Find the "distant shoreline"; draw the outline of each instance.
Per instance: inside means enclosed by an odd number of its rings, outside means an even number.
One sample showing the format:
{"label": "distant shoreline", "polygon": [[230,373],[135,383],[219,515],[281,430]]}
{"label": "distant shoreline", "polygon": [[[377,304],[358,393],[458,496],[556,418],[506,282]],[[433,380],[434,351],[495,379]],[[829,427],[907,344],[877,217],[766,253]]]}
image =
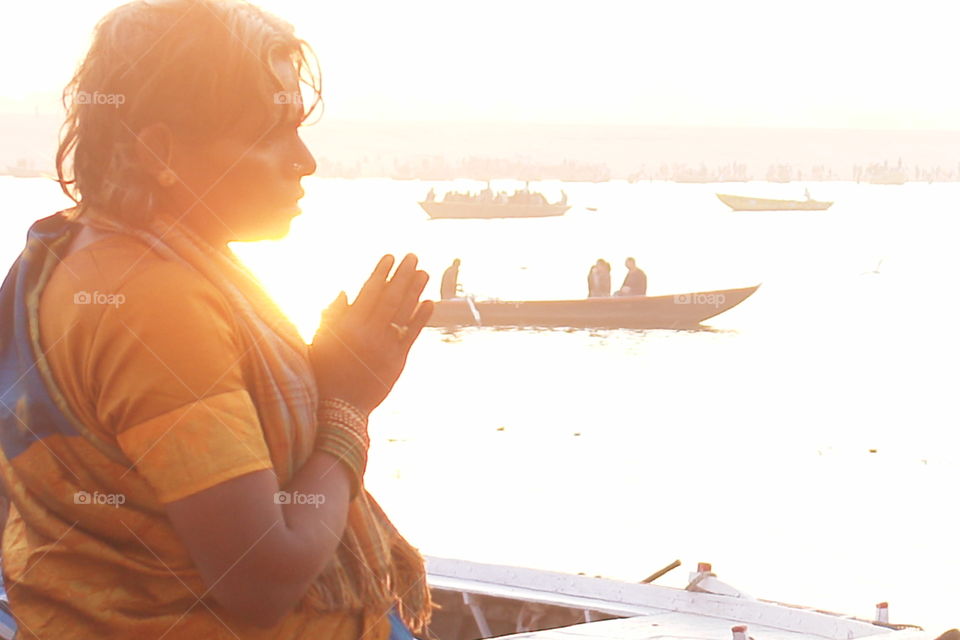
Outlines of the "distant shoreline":
{"label": "distant shoreline", "polygon": [[[303,129],[303,137],[319,162],[318,175],[329,177],[384,177],[402,179],[550,179],[596,181],[611,179],[654,179],[696,182],[755,180],[798,181],[891,179],[890,171],[902,171],[904,181],[960,181],[960,131],[905,130],[741,128],[521,123],[382,122],[323,120]],[[53,115],[0,115],[0,137],[6,142],[0,152],[0,172],[21,165],[51,172],[61,120]]]}

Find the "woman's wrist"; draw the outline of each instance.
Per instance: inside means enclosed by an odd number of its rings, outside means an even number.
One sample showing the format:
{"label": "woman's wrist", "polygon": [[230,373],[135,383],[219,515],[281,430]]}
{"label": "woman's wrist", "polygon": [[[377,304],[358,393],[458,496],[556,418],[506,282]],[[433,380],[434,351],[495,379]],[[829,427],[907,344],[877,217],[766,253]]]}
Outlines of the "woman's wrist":
{"label": "woman's wrist", "polygon": [[351,477],[351,497],[356,497],[363,485],[363,476],[365,471],[369,446],[369,438],[367,430],[367,415],[347,401],[335,398],[326,398],[319,402],[317,418],[318,422],[315,449],[333,455],[347,467]]}

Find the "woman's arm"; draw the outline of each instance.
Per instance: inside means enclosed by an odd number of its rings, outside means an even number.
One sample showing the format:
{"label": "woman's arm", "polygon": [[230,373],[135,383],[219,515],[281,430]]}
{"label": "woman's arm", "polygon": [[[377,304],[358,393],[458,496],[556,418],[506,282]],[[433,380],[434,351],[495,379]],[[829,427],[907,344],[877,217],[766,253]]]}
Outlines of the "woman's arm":
{"label": "woman's arm", "polygon": [[[271,627],[288,614],[335,555],[345,524],[355,470],[328,453],[317,451],[283,490],[295,499],[289,504],[278,504],[279,488],[275,474],[269,470],[246,474],[168,504],[167,511],[177,533],[190,552],[209,593],[231,613],[256,626]],[[426,273],[416,270],[416,256],[406,256],[392,277],[387,278],[394,263],[391,255],[382,259],[352,305],[340,297],[325,318],[310,350],[321,397],[346,399],[366,414],[382,402],[403,370],[409,350],[432,313],[432,304],[418,302],[428,279]]]}
{"label": "woman's arm", "polygon": [[350,472],[331,455],[317,451],[285,488],[286,494],[304,496],[298,503],[280,504],[280,490],[273,470],[258,471],[236,478],[167,505],[167,512],[178,535],[187,548],[203,579],[208,592],[197,596],[212,595],[227,611],[248,623],[265,628],[273,626],[290,611],[333,557],[345,526],[350,497]]}

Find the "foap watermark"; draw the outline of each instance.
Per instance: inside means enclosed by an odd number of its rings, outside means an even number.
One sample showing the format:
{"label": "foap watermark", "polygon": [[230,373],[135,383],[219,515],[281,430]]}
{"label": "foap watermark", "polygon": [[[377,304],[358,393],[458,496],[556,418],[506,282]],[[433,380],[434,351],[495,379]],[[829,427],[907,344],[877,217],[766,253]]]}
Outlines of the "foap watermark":
{"label": "foap watermark", "polygon": [[74,503],[80,505],[101,505],[112,506],[116,508],[125,503],[126,499],[125,494],[114,494],[102,493],[98,491],[90,492],[81,490],[74,493]]}
{"label": "foap watermark", "polygon": [[82,291],[74,293],[74,304],[89,305],[111,305],[116,308],[125,302],[125,296],[122,294],[109,294],[96,291],[92,292]]}
{"label": "foap watermark", "polygon": [[720,293],[692,293],[686,294],[674,295],[674,304],[696,304],[711,305],[717,308],[725,303],[725,295]]}
{"label": "foap watermark", "polygon": [[274,500],[275,504],[284,505],[296,504],[297,505],[312,505],[316,507],[325,503],[325,494],[293,492],[280,491],[274,494]]}
{"label": "foap watermark", "polygon": [[273,94],[274,103],[281,105],[303,105],[303,98],[301,93],[297,91],[278,91]]}
{"label": "foap watermark", "polygon": [[77,104],[103,105],[110,106],[118,108],[125,103],[125,94],[104,93],[97,91],[93,92],[79,91],[77,95]]}

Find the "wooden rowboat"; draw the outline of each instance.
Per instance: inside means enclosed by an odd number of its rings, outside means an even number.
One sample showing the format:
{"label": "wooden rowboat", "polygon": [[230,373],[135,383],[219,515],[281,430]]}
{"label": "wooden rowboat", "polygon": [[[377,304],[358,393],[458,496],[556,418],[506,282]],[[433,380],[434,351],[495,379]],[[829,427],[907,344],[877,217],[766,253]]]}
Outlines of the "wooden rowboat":
{"label": "wooden rowboat", "polygon": [[700,323],[737,305],[758,290],[758,285],[753,287],[659,296],[633,296],[541,301],[475,301],[464,298],[437,302],[427,326],[436,327],[483,326],[605,328],[656,329],[674,329],[697,328]]}
{"label": "wooden rowboat", "polygon": [[716,193],[717,197],[734,211],[808,211],[825,210],[832,206],[833,202],[810,200],[785,200],[758,198]]}

